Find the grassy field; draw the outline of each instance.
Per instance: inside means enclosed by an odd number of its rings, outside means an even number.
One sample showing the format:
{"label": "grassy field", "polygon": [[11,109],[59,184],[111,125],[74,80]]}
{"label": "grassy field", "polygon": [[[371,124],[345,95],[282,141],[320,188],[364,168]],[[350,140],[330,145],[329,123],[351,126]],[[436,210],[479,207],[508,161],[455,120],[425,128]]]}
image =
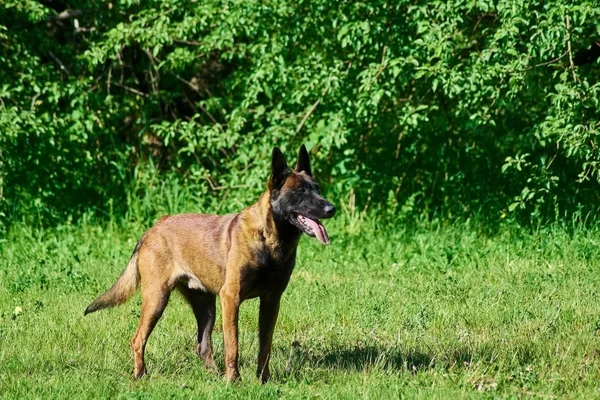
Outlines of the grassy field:
{"label": "grassy field", "polygon": [[[84,224],[45,230],[15,226],[0,244],[0,395],[4,398],[281,398],[469,398],[492,397],[590,398],[600,396],[600,261],[600,231],[552,227],[532,233],[508,226],[487,234],[465,224],[379,230],[370,224],[351,234],[340,220],[328,225],[333,244],[327,248],[306,237],[301,241],[297,266],[284,298],[275,335],[271,382],[261,387],[254,376],[257,347],[257,300],[248,301],[242,306],[240,336],[242,384],[226,385],[222,378],[204,369],[194,353],[195,319],[179,294],[174,296],[148,343],[147,360],[150,375],[137,382],[131,380],[132,366],[129,344],[139,317],[139,293],[124,306],[83,317],[83,309],[98,294],[110,286],[124,268],[143,227]],[[214,335],[216,359],[222,368],[222,331],[218,321]]]}

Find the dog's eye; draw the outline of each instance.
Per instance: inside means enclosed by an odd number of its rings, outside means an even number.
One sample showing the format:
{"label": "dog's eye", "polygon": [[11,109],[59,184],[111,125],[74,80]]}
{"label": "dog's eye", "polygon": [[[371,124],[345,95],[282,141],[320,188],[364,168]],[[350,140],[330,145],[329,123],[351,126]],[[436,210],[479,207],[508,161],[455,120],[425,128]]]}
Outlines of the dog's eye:
{"label": "dog's eye", "polygon": [[305,192],[306,194],[306,188],[304,187],[300,187],[298,190],[299,192],[304,194]]}

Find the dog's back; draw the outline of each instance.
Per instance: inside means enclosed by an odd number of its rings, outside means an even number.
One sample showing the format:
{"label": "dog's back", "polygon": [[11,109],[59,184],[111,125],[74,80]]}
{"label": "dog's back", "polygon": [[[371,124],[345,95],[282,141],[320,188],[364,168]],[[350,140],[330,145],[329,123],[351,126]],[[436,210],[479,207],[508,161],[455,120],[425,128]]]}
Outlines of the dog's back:
{"label": "dog's back", "polygon": [[93,301],[85,310],[85,315],[101,309],[118,305],[123,303],[132,296],[141,281],[151,280],[155,283],[170,289],[180,284],[192,289],[213,293],[218,293],[223,284],[232,231],[239,214],[218,215],[198,214],[179,214],[163,217],[149,230],[142,236],[134,250],[128,266],[113,286],[106,292]]}
{"label": "dog's back", "polygon": [[[161,218],[147,233],[141,245],[138,264],[145,271],[141,274],[160,278],[171,288],[180,281],[187,281],[191,279],[198,279],[202,286],[212,293],[218,293],[224,281],[226,264],[231,244],[231,234],[239,214],[230,214],[221,216],[198,214],[182,214]],[[198,285],[198,282],[191,282],[191,286]]]}

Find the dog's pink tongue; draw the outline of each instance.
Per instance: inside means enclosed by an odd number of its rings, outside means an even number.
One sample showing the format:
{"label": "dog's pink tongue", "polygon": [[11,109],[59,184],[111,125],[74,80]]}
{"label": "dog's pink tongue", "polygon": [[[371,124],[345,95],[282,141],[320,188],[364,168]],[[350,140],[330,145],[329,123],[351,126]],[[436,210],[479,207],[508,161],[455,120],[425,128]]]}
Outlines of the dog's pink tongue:
{"label": "dog's pink tongue", "polygon": [[307,218],[305,218],[305,221],[310,225],[314,232],[318,240],[324,244],[329,244],[330,242],[327,232],[325,228],[320,222]]}

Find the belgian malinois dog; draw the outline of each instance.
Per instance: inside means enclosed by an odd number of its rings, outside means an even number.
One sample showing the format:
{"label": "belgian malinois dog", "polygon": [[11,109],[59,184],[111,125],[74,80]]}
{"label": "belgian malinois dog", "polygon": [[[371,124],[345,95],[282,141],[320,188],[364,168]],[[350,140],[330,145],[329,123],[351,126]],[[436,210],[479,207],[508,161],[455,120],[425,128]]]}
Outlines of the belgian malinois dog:
{"label": "belgian malinois dog", "polygon": [[238,356],[238,317],[240,305],[244,300],[259,297],[259,347],[257,377],[264,383],[270,378],[269,363],[273,334],[279,310],[281,296],[287,286],[295,264],[297,246],[302,233],[315,237],[323,244],[329,244],[329,237],[319,219],[330,218],[335,215],[336,208],[320,195],[318,186],[313,179],[306,147],[302,144],[295,169],[290,171],[280,150],[275,147],[272,152],[271,173],[267,189],[257,202],[237,214],[222,215],[184,214],[162,217],[137,243],[126,269],[111,288],[92,302],[85,311],[84,315],[104,308],[122,304],[141,286],[142,306],[139,325],[131,342],[134,364],[134,379],[140,378],[146,373],[144,353],[148,338],[167,305],[172,290],[177,288],[190,303],[197,322],[197,353],[207,367],[219,371],[213,357],[211,336],[215,321],[216,296],[221,297],[226,376],[227,381],[239,381]]}

